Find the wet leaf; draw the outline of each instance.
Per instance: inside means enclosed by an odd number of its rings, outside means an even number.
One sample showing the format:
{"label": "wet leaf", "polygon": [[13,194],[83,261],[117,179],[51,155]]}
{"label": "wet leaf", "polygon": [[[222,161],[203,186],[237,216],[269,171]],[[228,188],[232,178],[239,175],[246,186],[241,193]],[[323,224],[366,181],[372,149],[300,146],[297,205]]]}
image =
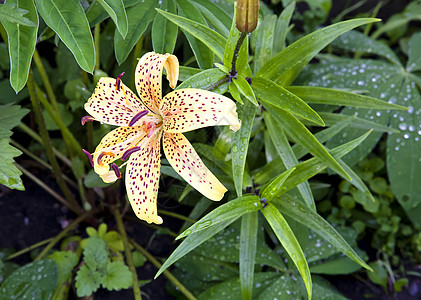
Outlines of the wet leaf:
{"label": "wet leaf", "polygon": [[[161,14],[157,14],[154,19],[152,26],[152,31],[151,33],[153,48],[156,53],[173,53],[177,37],[178,30],[177,25],[169,20]],[[174,0],[162,0],[159,7],[163,11],[168,12],[172,14],[176,14],[176,5]]]}

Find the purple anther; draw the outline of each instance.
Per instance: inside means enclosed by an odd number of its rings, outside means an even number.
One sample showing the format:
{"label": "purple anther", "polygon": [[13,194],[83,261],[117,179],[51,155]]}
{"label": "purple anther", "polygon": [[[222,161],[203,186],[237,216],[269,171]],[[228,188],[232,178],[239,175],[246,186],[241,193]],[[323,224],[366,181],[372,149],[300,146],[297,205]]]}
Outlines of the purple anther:
{"label": "purple anther", "polygon": [[148,114],[149,111],[148,110],[144,110],[140,112],[135,115],[130,121],[128,125],[129,126],[133,126],[139,119]]}
{"label": "purple anther", "polygon": [[125,151],[121,158],[122,161],[126,160],[131,154],[140,150],[142,148],[138,147],[135,147],[131,148]]}
{"label": "purple anther", "polygon": [[84,149],[82,149],[83,153],[87,156],[90,162],[92,167],[94,167],[93,158],[91,154],[87,151]]}
{"label": "purple anther", "polygon": [[116,81],[116,90],[119,90],[120,88],[121,80],[122,76],[126,73],[124,72],[121,73],[121,74],[117,76]]}
{"label": "purple anther", "polygon": [[121,178],[121,174],[118,166],[114,163],[113,163],[110,165],[113,170],[115,173],[117,177],[117,178]]}
{"label": "purple anther", "polygon": [[245,78],[246,80],[249,84],[250,85],[252,85],[252,78],[251,77],[247,77]]}
{"label": "purple anther", "polygon": [[96,120],[92,117],[90,116],[84,116],[81,118],[81,122],[82,126],[85,125],[86,122],[92,121]]}
{"label": "purple anther", "polygon": [[266,207],[268,203],[266,198],[262,198],[261,197],[260,202],[263,206],[264,209]]}

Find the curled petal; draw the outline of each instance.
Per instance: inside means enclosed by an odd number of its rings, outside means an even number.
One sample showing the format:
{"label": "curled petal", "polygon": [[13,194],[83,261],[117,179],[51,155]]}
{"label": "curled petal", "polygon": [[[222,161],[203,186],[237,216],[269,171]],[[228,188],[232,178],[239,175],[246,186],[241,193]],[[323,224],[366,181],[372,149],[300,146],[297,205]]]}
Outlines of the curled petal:
{"label": "curled petal", "polygon": [[188,140],[180,133],[164,133],[163,144],[164,152],[168,161],[178,174],[193,187],[209,199],[216,201],[220,201],[227,190],[204,164]]}
{"label": "curled petal", "polygon": [[116,160],[122,157],[125,152],[129,149],[137,146],[137,144],[148,134],[144,130],[144,126],[134,126],[132,127],[120,127],[115,129],[109,133],[102,139],[100,143],[97,147],[94,154],[93,159],[94,163],[94,169],[97,174],[102,175],[106,174],[110,169],[109,165]]}
{"label": "curled petal", "polygon": [[[138,112],[147,110],[147,108],[131,90],[121,82],[115,79],[107,77],[102,77],[98,82],[94,92],[84,107],[87,112],[96,120],[107,124],[121,126],[127,126],[133,118]],[[152,116],[144,117],[144,118],[155,119]],[[118,83],[120,87],[118,90],[116,83]]]}
{"label": "curled petal", "polygon": [[126,167],[125,181],[128,197],[133,210],[138,218],[150,223],[162,224],[163,220],[157,214],[157,197],[160,172],[160,134],[155,134],[150,138],[145,140],[141,146],[141,150],[132,154]]}
{"label": "curled petal", "polygon": [[163,127],[164,131],[174,133],[180,133],[189,131],[208,126],[225,125],[229,125],[233,131],[237,131],[241,124],[236,111],[236,105],[232,100],[224,96],[211,92],[198,89],[182,89],[173,91],[165,96],[160,109],[163,119]]}
{"label": "curled petal", "polygon": [[167,78],[172,88],[175,88],[178,78],[179,66],[177,57],[168,53],[164,55],[150,52],[140,58],[135,71],[135,79],[137,91],[142,101],[153,111],[157,114],[162,98],[162,69],[165,68],[167,72]]}
{"label": "curled petal", "polygon": [[118,177],[114,170],[111,170],[106,173],[102,175],[99,175],[104,182],[107,183],[112,183],[116,181],[116,180],[120,178],[121,177]]}

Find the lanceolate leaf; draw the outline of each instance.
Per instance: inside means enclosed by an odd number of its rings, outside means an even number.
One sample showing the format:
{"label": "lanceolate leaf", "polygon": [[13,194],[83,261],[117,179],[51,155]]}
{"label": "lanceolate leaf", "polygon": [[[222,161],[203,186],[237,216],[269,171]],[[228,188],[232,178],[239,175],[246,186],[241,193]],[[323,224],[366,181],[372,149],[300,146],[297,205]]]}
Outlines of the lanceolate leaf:
{"label": "lanceolate leaf", "polygon": [[295,236],[288,224],[282,215],[274,205],[269,202],[266,207],[262,209],[262,212],[277,237],[285,250],[288,254],[296,266],[305,284],[307,291],[309,300],[311,300],[312,290],[312,285],[310,271],[306,260],[303,252]]}
{"label": "lanceolate leaf", "polygon": [[279,15],[275,29],[274,35],[273,48],[273,53],[277,53],[284,49],[285,48],[285,44],[286,36],[288,32],[288,27],[294,11],[295,9],[295,1],[291,1],[284,9],[280,15]]}
{"label": "lanceolate leaf", "polygon": [[220,8],[217,4],[212,1],[206,0],[194,0],[195,4],[198,4],[204,7],[211,12],[223,23],[228,31],[232,23],[232,19],[233,19],[226,11]]}
{"label": "lanceolate leaf", "polygon": [[[190,77],[177,87],[177,89],[190,88],[194,88],[207,89],[227,75],[224,72],[216,68],[204,70]],[[226,83],[211,91],[222,93],[223,94],[227,89],[229,83]]]}
{"label": "lanceolate leaf", "polygon": [[323,28],[305,36],[292,44],[276,55],[265,64],[259,71],[256,76],[265,77],[283,86],[291,84],[305,66],[309,63],[312,58],[331,42],[340,35],[358,26],[373,22],[379,21],[379,19],[369,18],[362,18],[342,22]]}
{"label": "lanceolate leaf", "polygon": [[128,31],[125,40],[117,30],[116,31],[114,37],[114,41],[115,55],[118,62],[120,64],[124,62],[141,36],[144,32],[150,23],[154,18],[156,14],[155,8],[156,2],[155,0],[144,0],[143,2],[131,7],[127,9],[128,25]]}
{"label": "lanceolate leaf", "polygon": [[36,26],[36,23],[33,22],[24,16],[24,15],[28,13],[27,9],[17,8],[16,7],[15,3],[11,4],[8,0],[7,4],[0,5],[0,20],[1,22],[6,21],[17,24],[21,25],[30,26]]}
{"label": "lanceolate leaf", "polygon": [[259,105],[256,99],[256,97],[253,90],[250,85],[245,78],[240,75],[237,75],[237,78],[233,78],[232,80],[233,82],[236,86],[241,94],[248,99],[248,101],[252,103],[256,106],[258,106]]}
{"label": "lanceolate leaf", "polygon": [[[165,17],[160,14],[157,14],[153,22],[152,29],[152,42],[154,51],[158,53],[172,53],[174,49],[177,36],[177,26],[172,22],[168,21]],[[176,6],[174,0],[162,0],[160,8],[171,13],[176,14]]]}
{"label": "lanceolate leaf", "polygon": [[[219,33],[226,38],[230,37],[229,36],[229,27],[226,27],[221,20],[221,15],[213,9],[211,11],[207,8],[197,3],[197,1],[194,1],[194,3],[201,12],[207,21],[209,25],[213,27]],[[204,0],[208,3],[212,4],[216,6],[216,5],[206,0]],[[231,19],[231,18],[227,19],[230,23]],[[219,6],[218,9],[220,9]]]}
{"label": "lanceolate leaf", "polygon": [[10,62],[10,84],[17,93],[25,86],[28,76],[29,69],[35,48],[39,21],[35,6],[32,0],[10,0],[5,4],[12,4],[16,6],[16,8],[25,10],[29,12],[25,16],[29,21],[36,25],[34,26],[28,26],[19,24],[5,20],[1,20],[8,36],[8,42]]}
{"label": "lanceolate leaf", "polygon": [[223,57],[226,40],[223,36],[211,29],[199,23],[164,11],[159,9],[157,9],[158,12],[177,25],[191,34],[202,42],[222,61]]}
{"label": "lanceolate leaf", "polygon": [[239,262],[240,274],[241,293],[244,300],[251,300],[252,298],[253,283],[254,271],[254,267],[256,255],[257,241],[258,219],[258,212],[253,212],[247,214],[242,217],[241,223],[240,246]]}
{"label": "lanceolate leaf", "polygon": [[285,194],[280,197],[274,199],[272,203],[280,209],[285,214],[314,231],[320,236],[333,245],[350,258],[365,268],[369,270],[371,269],[355,252],[344,239],[330,224],[314,211],[304,205],[299,201],[295,200],[290,194]]}
{"label": "lanceolate leaf", "polygon": [[255,35],[256,39],[255,46],[254,61],[253,63],[254,73],[257,73],[260,69],[268,60],[272,58],[273,42],[274,38],[274,34],[275,28],[277,21],[276,15],[272,14],[265,17],[265,18],[260,24]]}
{"label": "lanceolate leaf", "polygon": [[128,29],[128,25],[127,16],[123,1],[121,0],[97,0],[107,12],[112,19],[116,25],[116,27],[120,33],[123,37],[126,37]]}
{"label": "lanceolate leaf", "polygon": [[60,38],[73,54],[81,68],[90,73],[93,71],[95,64],[95,54],[93,40],[89,25],[84,11],[79,1],[77,0],[35,0],[39,12],[45,22],[51,29],[55,31]]}

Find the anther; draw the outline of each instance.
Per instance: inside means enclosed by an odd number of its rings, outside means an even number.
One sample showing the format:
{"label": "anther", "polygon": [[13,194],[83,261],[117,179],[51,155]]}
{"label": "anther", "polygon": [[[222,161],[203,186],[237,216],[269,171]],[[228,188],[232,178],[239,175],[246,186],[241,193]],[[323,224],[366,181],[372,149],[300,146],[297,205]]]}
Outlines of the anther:
{"label": "anther", "polygon": [[86,122],[92,121],[96,120],[92,117],[90,116],[84,116],[81,118],[81,122],[82,126],[85,125]]}
{"label": "anther", "polygon": [[118,166],[114,163],[113,163],[110,165],[113,171],[114,171],[117,178],[121,178],[121,174]]}
{"label": "anther", "polygon": [[121,74],[117,76],[116,81],[116,90],[119,90],[120,88],[121,80],[122,76],[126,73],[125,72],[121,73]]}
{"label": "anther", "polygon": [[87,156],[90,162],[92,167],[94,167],[93,158],[91,154],[87,151],[84,149],[82,149],[83,153]]}
{"label": "anther", "polygon": [[128,125],[129,126],[133,126],[139,119],[148,114],[149,111],[148,110],[144,110],[140,112],[135,115],[130,121]]}
{"label": "anther", "polygon": [[102,165],[101,160],[105,155],[110,155],[108,156],[114,157],[115,155],[114,153],[110,152],[101,152],[98,157],[97,159],[97,163],[101,165]]}
{"label": "anther", "polygon": [[131,154],[140,150],[142,148],[138,147],[135,147],[131,148],[125,151],[121,158],[122,161],[126,160]]}
{"label": "anther", "polygon": [[260,202],[263,206],[264,209],[268,204],[267,199],[266,198],[262,198],[261,197]]}

